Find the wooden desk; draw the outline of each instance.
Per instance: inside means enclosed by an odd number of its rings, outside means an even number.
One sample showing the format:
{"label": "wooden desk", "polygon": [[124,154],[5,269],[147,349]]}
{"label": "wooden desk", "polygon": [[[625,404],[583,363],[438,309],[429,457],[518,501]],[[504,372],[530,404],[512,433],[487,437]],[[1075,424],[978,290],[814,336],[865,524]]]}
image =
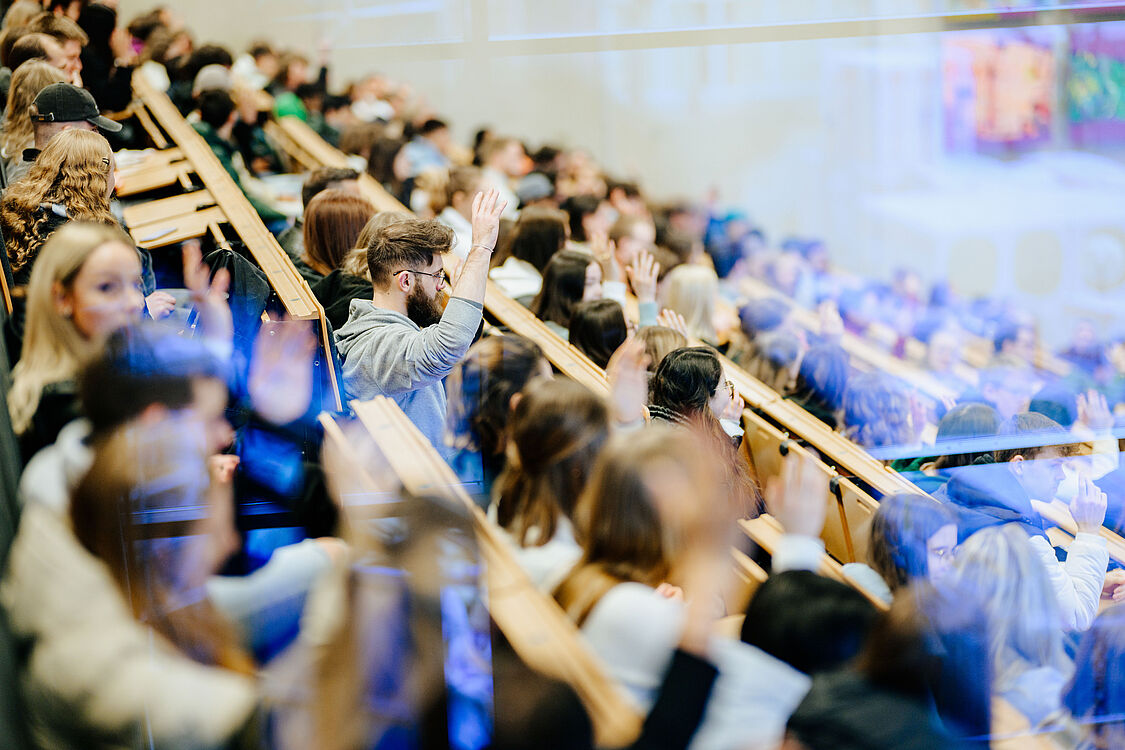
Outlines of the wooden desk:
{"label": "wooden desk", "polygon": [[152,249],[177,244],[189,239],[202,237],[210,231],[215,235],[217,243],[223,241],[219,225],[226,222],[226,216],[219,207],[213,206],[196,212],[169,216],[144,224],[130,225],[130,233],[138,247]]}

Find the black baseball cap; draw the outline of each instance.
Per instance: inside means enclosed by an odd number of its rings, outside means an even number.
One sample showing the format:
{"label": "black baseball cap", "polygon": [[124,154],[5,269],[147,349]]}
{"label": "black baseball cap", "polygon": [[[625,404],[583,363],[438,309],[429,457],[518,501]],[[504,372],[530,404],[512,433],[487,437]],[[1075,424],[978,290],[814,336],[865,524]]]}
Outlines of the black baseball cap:
{"label": "black baseball cap", "polygon": [[68,83],[53,83],[43,88],[33,101],[31,119],[37,122],[73,122],[86,121],[105,131],[116,132],[122,130],[122,125],[102,116],[92,95],[84,89]]}

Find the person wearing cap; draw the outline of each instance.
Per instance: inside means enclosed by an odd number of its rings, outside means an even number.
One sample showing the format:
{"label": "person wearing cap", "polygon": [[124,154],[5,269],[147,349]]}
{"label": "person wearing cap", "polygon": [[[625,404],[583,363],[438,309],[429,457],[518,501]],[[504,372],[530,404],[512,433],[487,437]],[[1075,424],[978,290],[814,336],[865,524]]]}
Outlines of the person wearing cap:
{"label": "person wearing cap", "polygon": [[20,160],[11,162],[6,171],[7,184],[11,185],[25,176],[40,152],[55,135],[68,129],[99,130],[115,133],[123,129],[120,124],[102,116],[91,94],[84,89],[68,83],[56,83],[47,86],[40,92],[29,109],[29,115],[34,125],[34,146],[24,150]]}

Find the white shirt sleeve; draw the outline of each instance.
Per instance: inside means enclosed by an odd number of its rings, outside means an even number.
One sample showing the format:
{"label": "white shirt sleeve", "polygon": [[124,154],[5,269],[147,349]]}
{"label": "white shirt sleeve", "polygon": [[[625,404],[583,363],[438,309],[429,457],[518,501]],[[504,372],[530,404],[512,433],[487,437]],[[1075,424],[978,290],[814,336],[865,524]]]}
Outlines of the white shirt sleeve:
{"label": "white shirt sleeve", "polygon": [[1067,559],[1065,563],[1059,561],[1051,544],[1042,536],[1030,536],[1031,546],[1042,562],[1056,593],[1064,629],[1071,631],[1083,631],[1089,628],[1096,616],[1108,563],[1108,553],[1106,541],[1098,535],[1079,531],[1067,551]]}
{"label": "white shirt sleeve", "polygon": [[819,571],[821,560],[825,550],[824,543],[821,539],[797,534],[783,534],[777,548],[772,555],[771,569],[775,574],[791,570],[805,570],[815,572]]}

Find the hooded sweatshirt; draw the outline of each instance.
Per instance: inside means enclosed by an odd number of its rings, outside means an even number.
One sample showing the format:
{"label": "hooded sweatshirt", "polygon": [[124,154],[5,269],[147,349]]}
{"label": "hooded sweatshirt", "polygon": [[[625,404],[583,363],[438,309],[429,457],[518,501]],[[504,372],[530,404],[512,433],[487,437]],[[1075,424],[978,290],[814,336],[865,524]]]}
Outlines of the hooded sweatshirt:
{"label": "hooded sweatshirt", "polygon": [[446,410],[446,396],[443,380],[463,358],[474,339],[482,317],[483,306],[454,296],[449,301],[439,322],[423,329],[403,314],[377,307],[369,300],[352,299],[348,322],[336,332],[337,347],[343,362],[344,389],[348,400],[369,400],[380,395],[391,398],[443,456],[449,455],[443,439]]}
{"label": "hooded sweatshirt", "polygon": [[1078,532],[1068,548],[1065,562],[1060,562],[1046,536],[1044,522],[1027,493],[1005,465],[984,463],[956,470],[947,485],[949,499],[958,515],[959,538],[963,540],[980,529],[1015,522],[1028,533],[1031,547],[1043,564],[1056,595],[1065,630],[1083,631],[1089,628],[1097,614],[1102,587],[1108,565],[1107,541],[1096,533]]}

